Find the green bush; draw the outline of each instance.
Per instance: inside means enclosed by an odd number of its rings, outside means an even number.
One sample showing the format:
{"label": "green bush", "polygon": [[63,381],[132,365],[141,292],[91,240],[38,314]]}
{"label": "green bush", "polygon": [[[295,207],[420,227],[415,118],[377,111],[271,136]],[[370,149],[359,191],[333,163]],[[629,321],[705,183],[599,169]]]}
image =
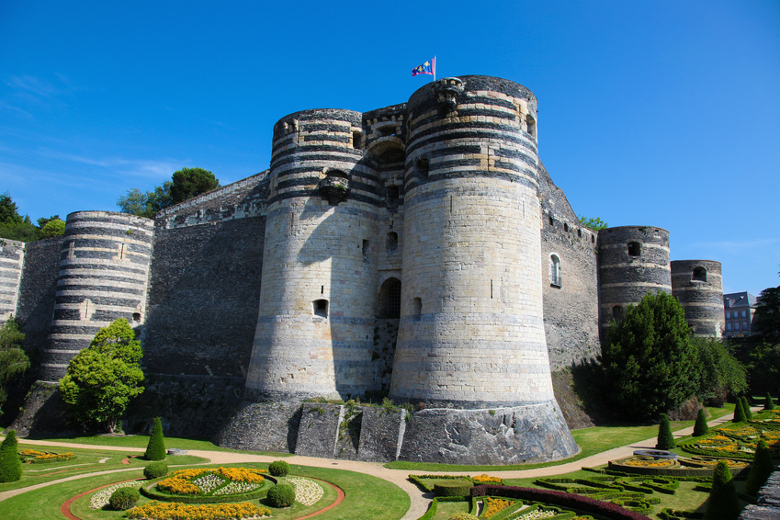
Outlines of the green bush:
{"label": "green bush", "polygon": [[285,477],[289,473],[290,467],[286,461],[279,460],[271,463],[268,468],[270,476],[281,477]]}
{"label": "green bush", "polygon": [[775,409],[775,405],[772,397],[770,393],[768,391],[765,398],[764,410],[773,410]]}
{"label": "green bush", "polygon": [[694,427],[693,434],[694,437],[705,435],[709,430],[705,410],[703,409],[699,409],[698,413]]}
{"label": "green bush", "polygon": [[283,482],[272,487],[267,494],[267,501],[269,505],[276,508],[289,507],[295,502],[295,491],[293,486],[289,483]]}
{"label": "green bush", "polygon": [[718,461],[713,477],[712,491],[708,500],[706,510],[704,516],[704,520],[734,520],[738,517],[740,510],[738,499],[733,480],[726,461]]}
{"label": "green bush", "polygon": [[659,426],[659,431],[657,441],[656,449],[665,450],[670,450],[676,446],[673,434],[671,430],[671,424],[666,414],[662,414]]}
{"label": "green bush", "polygon": [[154,423],[144,457],[148,460],[158,461],[160,460],[164,460],[166,456],[166,451],[162,427],[161,421],[160,417],[154,418]]}
{"label": "green bush", "polygon": [[462,512],[458,512],[460,513],[456,513],[448,518],[448,520],[480,520],[475,516],[468,513]]}
{"label": "green bush", "polygon": [[739,398],[737,398],[732,422],[736,423],[741,422],[745,422],[746,418],[743,406],[742,400]]}
{"label": "green bush", "polygon": [[747,397],[744,396],[740,399],[742,399],[743,410],[745,415],[745,419],[749,421],[753,419],[750,404],[748,401]]}
{"label": "green bush", "polygon": [[21,461],[18,454],[16,430],[9,430],[5,439],[0,446],[0,482],[12,482],[20,480],[22,475],[22,470]]}
{"label": "green bush", "polygon": [[143,473],[146,479],[153,479],[161,477],[168,473],[168,468],[166,464],[162,462],[154,462],[145,466]]}
{"label": "green bush", "polygon": [[756,495],[774,469],[770,452],[764,439],[759,439],[746,485],[746,492],[752,496]]}
{"label": "green bush", "polygon": [[436,497],[457,496],[469,496],[471,487],[473,487],[473,483],[466,481],[442,481],[434,484],[434,492]]}
{"label": "green bush", "polygon": [[111,495],[109,499],[109,504],[112,509],[117,510],[126,510],[134,507],[140,498],[139,489],[132,487],[117,488]]}

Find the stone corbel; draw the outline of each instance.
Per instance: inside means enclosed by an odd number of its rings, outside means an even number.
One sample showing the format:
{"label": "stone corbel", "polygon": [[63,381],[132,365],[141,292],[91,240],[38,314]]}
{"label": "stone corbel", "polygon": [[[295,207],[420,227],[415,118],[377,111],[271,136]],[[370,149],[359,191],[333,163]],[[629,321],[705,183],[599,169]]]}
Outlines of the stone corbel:
{"label": "stone corbel", "polygon": [[459,78],[453,77],[449,77],[437,81],[434,85],[434,90],[438,102],[445,107],[448,112],[454,110],[458,103],[458,95],[464,91],[463,83]]}

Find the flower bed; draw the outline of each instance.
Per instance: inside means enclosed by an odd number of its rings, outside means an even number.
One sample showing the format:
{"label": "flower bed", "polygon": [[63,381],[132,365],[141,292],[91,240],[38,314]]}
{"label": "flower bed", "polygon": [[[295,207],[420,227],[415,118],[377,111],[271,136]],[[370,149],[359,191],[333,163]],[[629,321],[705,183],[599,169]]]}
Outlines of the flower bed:
{"label": "flower bed", "polygon": [[133,508],[127,512],[127,517],[133,519],[156,520],[232,520],[251,519],[268,517],[271,513],[270,509],[258,507],[247,502],[226,504],[215,504],[191,505],[178,503],[153,501],[145,505]]}
{"label": "flower bed", "polygon": [[774,456],[780,455],[780,433],[774,425],[770,425],[760,422],[752,422],[735,427],[724,426],[713,430],[710,435],[681,445],[683,450],[689,453],[707,456],[752,459],[759,439],[764,439]]}
{"label": "flower bed", "polygon": [[243,468],[230,468],[221,467],[214,469],[190,469],[180,470],[165,478],[140,489],[141,493],[148,498],[159,500],[182,503],[223,503],[233,501],[237,499],[251,499],[261,497],[269,486],[263,475],[267,471]]}
{"label": "flower bed", "polygon": [[129,482],[125,482],[112,485],[101,489],[95,493],[93,495],[90,500],[89,507],[96,510],[101,509],[108,505],[111,494],[117,489],[121,488],[138,486],[138,482],[134,481]]}
{"label": "flower bed", "polygon": [[292,478],[285,479],[294,486],[295,492],[295,501],[307,506],[311,506],[320,500],[324,494],[324,490],[320,484],[311,480],[299,477],[290,477]]}
{"label": "flower bed", "polygon": [[43,463],[67,461],[75,458],[75,454],[69,452],[65,453],[47,452],[43,452],[31,449],[25,449],[21,451],[20,456],[23,463]]}

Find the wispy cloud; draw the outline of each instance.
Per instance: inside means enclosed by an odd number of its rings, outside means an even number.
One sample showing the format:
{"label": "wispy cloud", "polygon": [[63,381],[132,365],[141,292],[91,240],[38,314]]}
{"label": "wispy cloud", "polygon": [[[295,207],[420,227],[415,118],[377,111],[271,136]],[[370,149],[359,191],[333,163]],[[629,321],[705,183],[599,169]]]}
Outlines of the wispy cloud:
{"label": "wispy cloud", "polygon": [[32,114],[28,111],[0,100],[0,110],[14,111],[28,117],[32,117]]}
{"label": "wispy cloud", "polygon": [[46,156],[60,160],[84,164],[107,170],[106,175],[147,179],[157,181],[169,179],[173,172],[179,169],[189,161],[169,158],[159,159],[130,159],[118,157],[95,157],[73,154],[67,154],[49,150],[41,152]]}
{"label": "wispy cloud", "polygon": [[61,73],[55,73],[52,81],[29,75],[15,75],[8,77],[5,82],[9,88],[9,97],[19,103],[7,103],[0,101],[7,108],[19,110],[29,115],[27,111],[17,106],[19,104],[29,104],[38,106],[54,104],[67,106],[63,99],[72,93],[83,88],[74,83],[71,79]]}

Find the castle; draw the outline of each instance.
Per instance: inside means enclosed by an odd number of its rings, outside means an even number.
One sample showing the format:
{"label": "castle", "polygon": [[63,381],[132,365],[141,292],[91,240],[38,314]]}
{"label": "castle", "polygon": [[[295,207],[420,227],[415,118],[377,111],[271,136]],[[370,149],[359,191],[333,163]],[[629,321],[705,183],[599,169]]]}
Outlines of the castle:
{"label": "castle", "polygon": [[[57,382],[76,353],[87,346],[98,329],[121,317],[127,318],[143,339],[147,390],[130,414],[130,426],[161,414],[172,434],[214,434],[221,445],[366,460],[412,460],[482,464],[540,461],[570,456],[577,450],[552,392],[551,372],[599,353],[599,331],[650,291],[667,291],[678,297],[696,334],[720,336],[723,318],[720,263],[702,260],[670,262],[668,231],[652,226],[627,226],[594,231],[582,225],[540,161],[537,148],[537,101],[532,91],[511,81],[483,75],[435,80],[414,92],[408,102],[366,112],[329,109],[304,110],[284,117],[274,125],[271,169],[159,212],[154,221],[125,214],[86,210],[68,215],[64,237],[25,244],[5,240],[0,247],[0,313],[3,320],[13,313],[27,322],[28,342],[41,346],[37,390],[43,397],[24,411],[29,421],[42,414],[46,385]],[[413,414],[399,409],[311,402],[385,393],[396,403],[411,403]]]}

